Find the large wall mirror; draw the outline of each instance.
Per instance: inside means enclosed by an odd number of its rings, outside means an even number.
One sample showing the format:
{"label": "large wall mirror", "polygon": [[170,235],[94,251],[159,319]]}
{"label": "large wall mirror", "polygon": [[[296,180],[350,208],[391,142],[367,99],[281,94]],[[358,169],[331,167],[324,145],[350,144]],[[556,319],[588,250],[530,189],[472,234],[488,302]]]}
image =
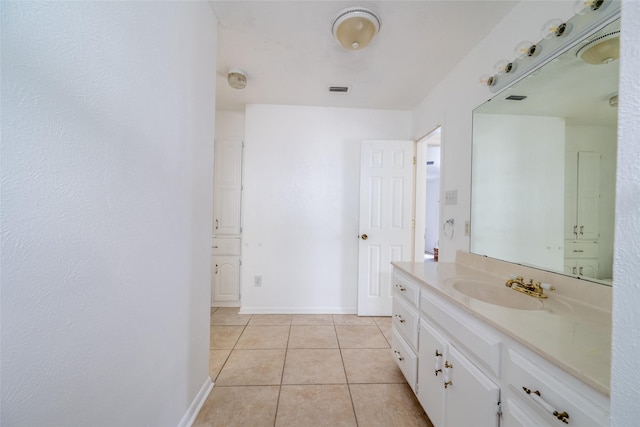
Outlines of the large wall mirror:
{"label": "large wall mirror", "polygon": [[619,60],[608,57],[597,57],[597,49],[587,49],[603,41],[615,46],[620,30],[619,20],[615,20],[494,97],[473,111],[472,191],[470,251],[477,254],[574,276],[606,284],[612,284],[615,188],[617,140],[617,107]]}

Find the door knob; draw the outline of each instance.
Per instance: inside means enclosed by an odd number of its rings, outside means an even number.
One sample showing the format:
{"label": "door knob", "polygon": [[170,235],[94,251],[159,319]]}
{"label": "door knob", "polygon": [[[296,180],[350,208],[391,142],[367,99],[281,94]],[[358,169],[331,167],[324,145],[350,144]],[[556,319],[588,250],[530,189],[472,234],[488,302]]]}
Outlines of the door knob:
{"label": "door knob", "polygon": [[366,240],[368,239],[368,235],[366,234],[362,234],[361,236],[362,240]]}

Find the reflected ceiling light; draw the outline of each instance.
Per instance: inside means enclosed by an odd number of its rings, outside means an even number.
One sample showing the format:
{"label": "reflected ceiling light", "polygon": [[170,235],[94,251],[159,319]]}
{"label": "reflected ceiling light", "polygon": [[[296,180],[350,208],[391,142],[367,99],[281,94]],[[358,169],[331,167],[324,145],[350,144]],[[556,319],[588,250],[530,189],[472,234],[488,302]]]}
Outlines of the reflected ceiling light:
{"label": "reflected ceiling light", "polygon": [[241,70],[237,69],[230,69],[227,76],[228,83],[232,88],[237,89],[243,89],[246,87],[247,79],[246,73]]}
{"label": "reflected ceiling light", "polygon": [[576,53],[579,58],[588,63],[594,65],[607,64],[619,58],[620,56],[620,42],[619,37],[620,31],[614,31],[616,32],[609,33],[595,39],[582,46]]}
{"label": "reflected ceiling light", "polygon": [[332,25],[332,31],[334,36],[343,47],[348,50],[360,50],[367,46],[380,29],[381,25],[380,18],[372,11],[368,9],[359,7],[352,7],[342,10],[334,19]]}

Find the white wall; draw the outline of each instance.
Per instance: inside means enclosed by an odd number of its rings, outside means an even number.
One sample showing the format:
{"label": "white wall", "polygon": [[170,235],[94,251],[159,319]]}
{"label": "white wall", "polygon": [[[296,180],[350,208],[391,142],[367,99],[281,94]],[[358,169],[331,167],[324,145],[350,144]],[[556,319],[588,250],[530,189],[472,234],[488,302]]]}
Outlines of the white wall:
{"label": "white wall", "polygon": [[244,140],[245,134],[245,115],[244,111],[239,111],[217,110],[215,116],[216,124],[215,135],[216,139],[237,139]]}
{"label": "white wall", "polygon": [[184,426],[211,384],[208,377],[210,252],[215,83],[216,21],[207,3],[85,2],[2,2],[2,303],[2,426]]}
{"label": "white wall", "polygon": [[557,271],[562,271],[564,267],[564,187],[565,169],[565,122],[564,118],[533,116],[494,114],[475,114],[473,126],[473,199],[471,204],[473,239],[470,250],[475,253],[513,262],[545,267]]}
{"label": "white wall", "polygon": [[640,2],[633,0],[625,0],[622,9],[622,34],[621,45],[622,53],[620,77],[620,92],[618,139],[615,249],[614,253],[613,322],[612,389],[611,426],[616,427],[636,425],[640,419],[640,362],[637,357],[640,352],[640,311],[637,306],[640,299],[640,265],[638,261],[640,254],[640,151],[637,146],[640,139],[640,83],[637,78],[640,67]]}
{"label": "white wall", "polygon": [[[242,312],[278,312],[355,313],[357,305],[357,286],[360,141],[367,139],[409,139],[411,112],[373,110],[260,105],[249,105],[246,110],[246,126],[244,164],[242,275]],[[263,287],[253,287],[255,275],[262,275]]]}

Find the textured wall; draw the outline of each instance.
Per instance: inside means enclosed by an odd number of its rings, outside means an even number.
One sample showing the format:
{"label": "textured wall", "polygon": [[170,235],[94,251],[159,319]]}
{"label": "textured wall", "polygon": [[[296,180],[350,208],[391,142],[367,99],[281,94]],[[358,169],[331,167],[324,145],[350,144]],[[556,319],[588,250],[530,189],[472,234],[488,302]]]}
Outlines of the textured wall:
{"label": "textured wall", "polygon": [[622,15],[622,23],[619,120],[618,133],[618,162],[616,204],[616,222],[614,258],[614,268],[612,390],[612,427],[619,427],[637,425],[640,418],[640,362],[638,358],[640,351],[640,312],[637,307],[640,300],[640,97],[640,84],[638,80],[638,70],[640,70],[640,2],[630,0],[623,2]]}
{"label": "textured wall", "polygon": [[2,425],[11,426],[176,426],[189,410],[190,405],[208,381],[208,333],[215,79],[216,21],[207,3],[87,2],[2,2],[2,308]]}

